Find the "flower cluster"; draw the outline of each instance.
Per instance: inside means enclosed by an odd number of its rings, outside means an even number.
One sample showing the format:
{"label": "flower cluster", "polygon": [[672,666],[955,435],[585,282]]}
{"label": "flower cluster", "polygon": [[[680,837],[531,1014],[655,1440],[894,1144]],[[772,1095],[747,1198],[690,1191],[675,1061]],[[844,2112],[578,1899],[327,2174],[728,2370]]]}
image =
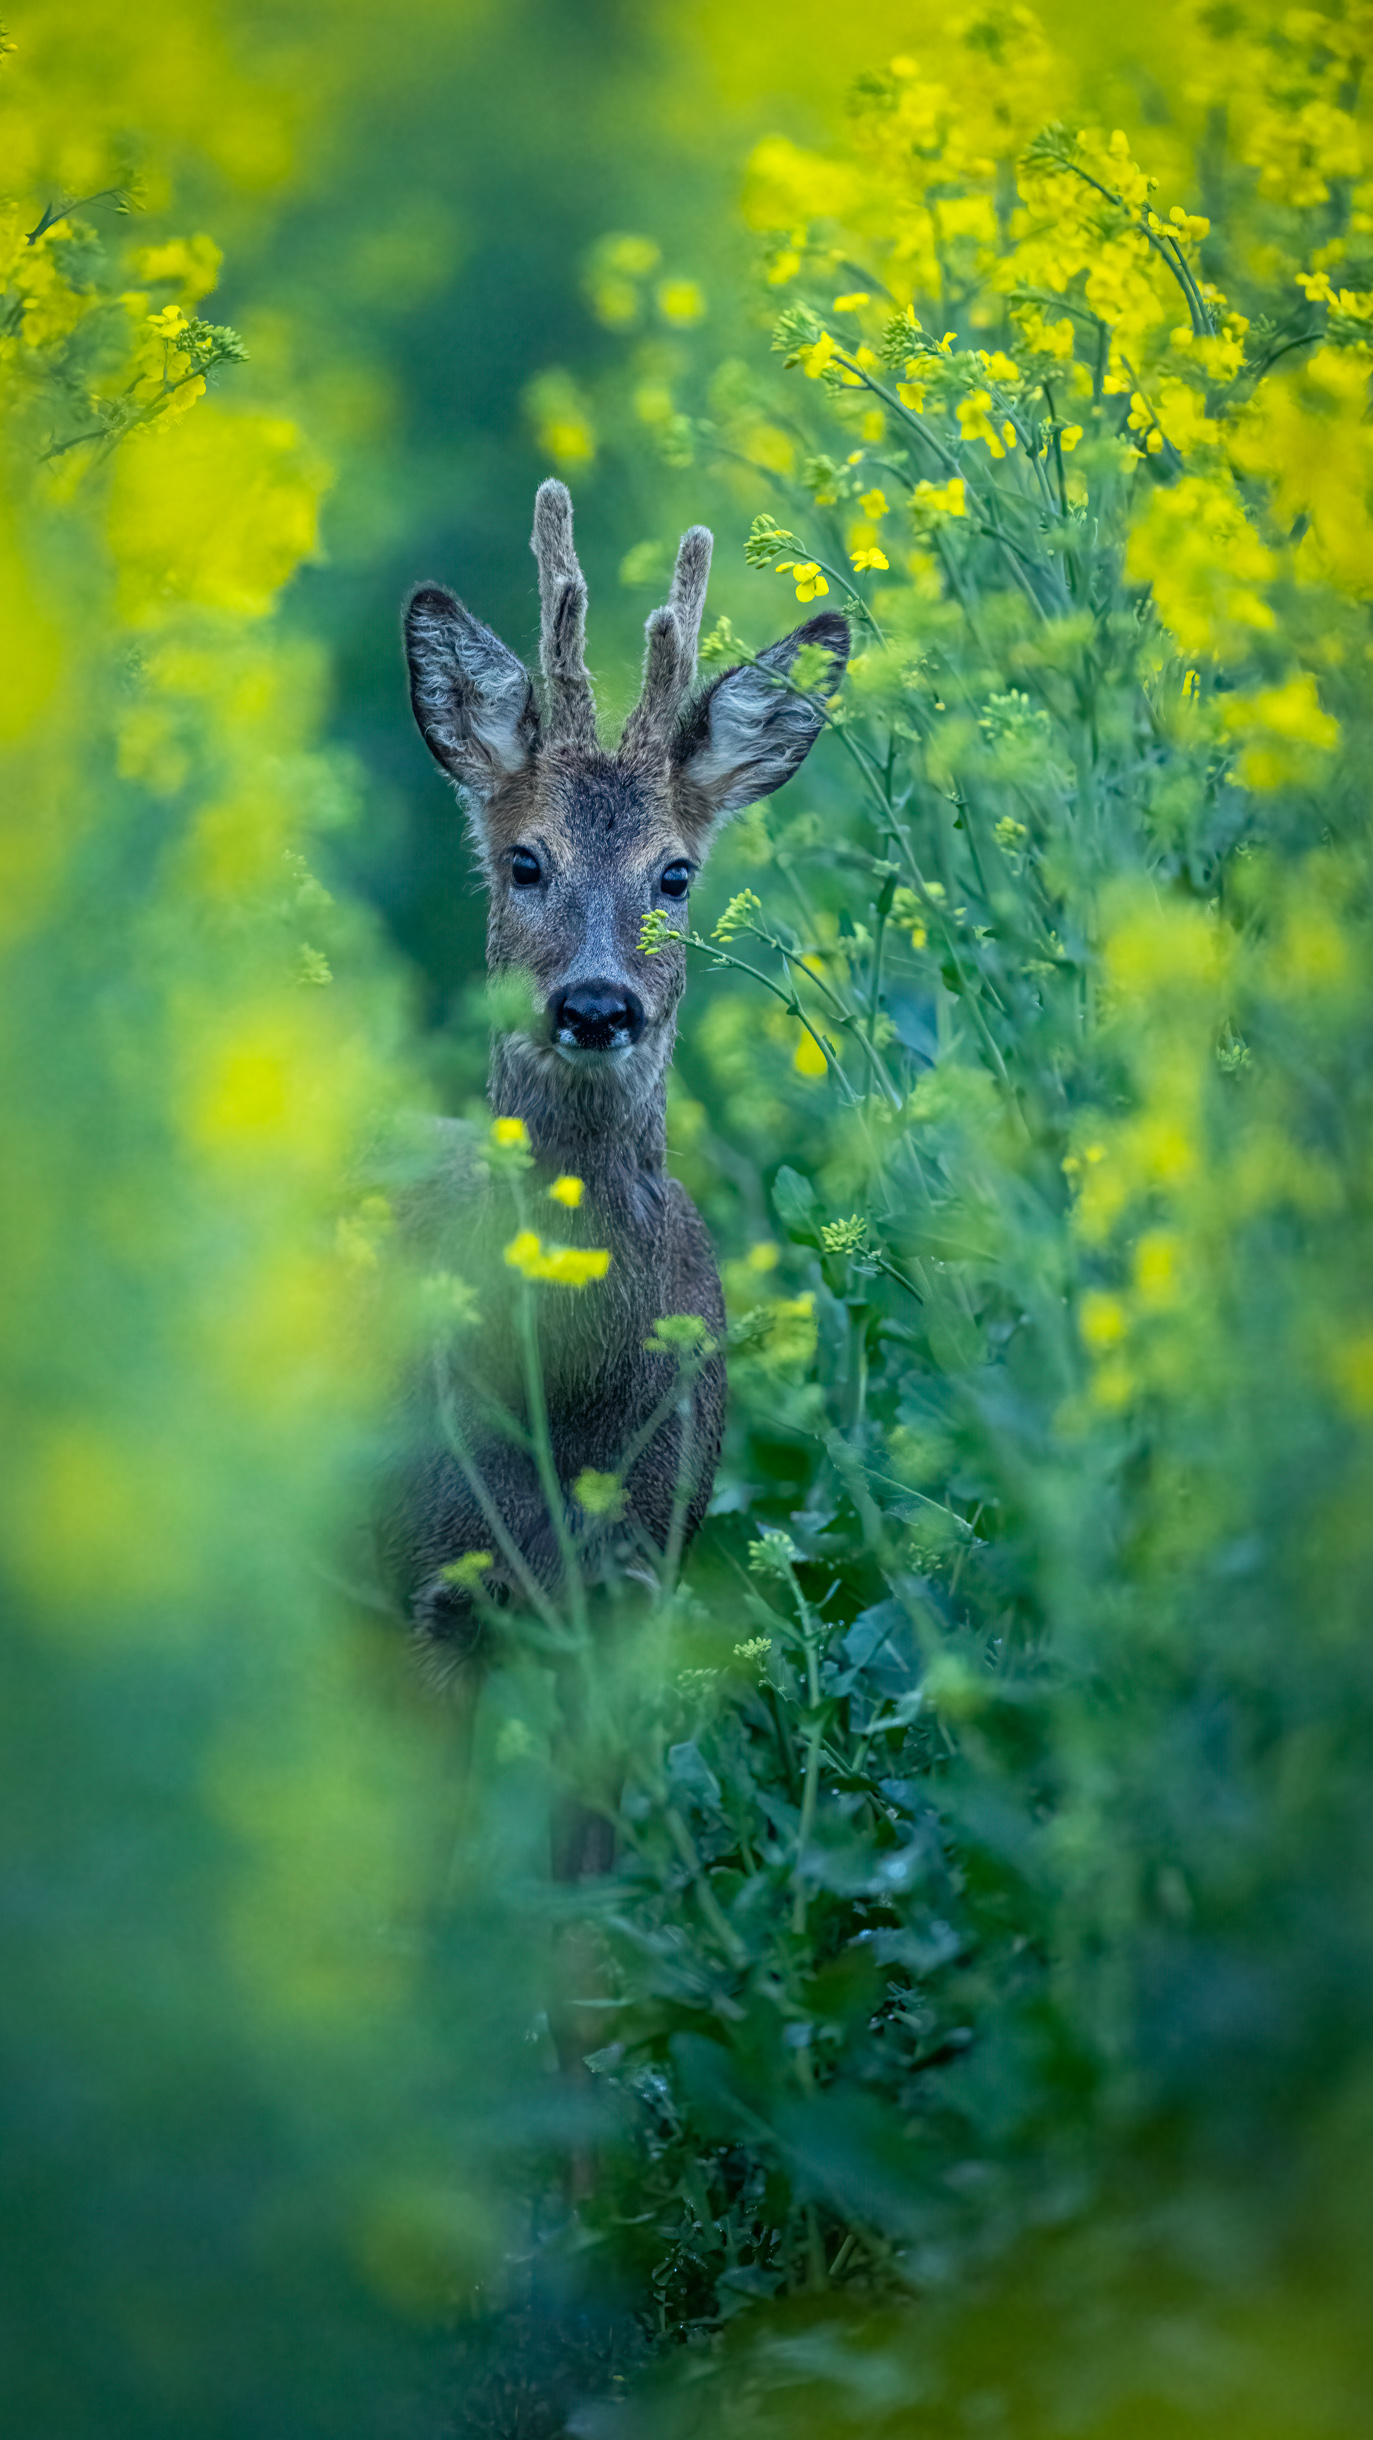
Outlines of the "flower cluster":
{"label": "flower cluster", "polygon": [[548,1283],[580,1289],[604,1278],[609,1270],[611,1257],[608,1250],[545,1245],[537,1233],[523,1228],[504,1248],[504,1261],[527,1281]]}

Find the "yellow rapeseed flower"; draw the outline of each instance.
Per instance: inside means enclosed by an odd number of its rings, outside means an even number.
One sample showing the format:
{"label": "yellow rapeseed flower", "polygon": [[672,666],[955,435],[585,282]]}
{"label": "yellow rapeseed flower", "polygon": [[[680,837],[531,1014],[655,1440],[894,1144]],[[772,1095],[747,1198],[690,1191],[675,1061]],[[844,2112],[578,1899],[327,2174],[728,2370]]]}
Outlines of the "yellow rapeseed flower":
{"label": "yellow rapeseed flower", "polygon": [[980,440],[985,443],[992,457],[999,459],[1006,454],[1005,443],[990,421],[991,398],[990,391],[979,387],[957,405],[957,413],[963,440],[968,441]]}
{"label": "yellow rapeseed flower", "polygon": [[807,378],[818,379],[835,356],[835,343],[829,332],[822,332],[818,340],[803,351],[799,361]]}
{"label": "yellow rapeseed flower", "polygon": [[526,1229],[520,1231],[503,1250],[506,1265],[521,1271],[526,1278],[538,1277],[538,1266],[542,1258],[542,1242],[534,1231]]}
{"label": "yellow rapeseed flower", "polygon": [[584,1183],[580,1178],[564,1172],[554,1180],[548,1190],[550,1198],[569,1209],[576,1209],[581,1203],[584,1191]]}
{"label": "yellow rapeseed flower", "polygon": [[951,477],[942,487],[923,480],[917,483],[912,499],[912,506],[921,512],[960,516],[967,515],[965,481],[960,477]]}
{"label": "yellow rapeseed flower", "polygon": [[787,561],[777,563],[777,573],[794,575],[796,582],[796,599],[803,603],[829,593],[828,583],[817,562],[795,562]]}
{"label": "yellow rapeseed flower", "polygon": [[557,1248],[544,1252],[537,1275],[542,1279],[557,1284],[580,1289],[605,1277],[611,1264],[609,1249]]}
{"label": "yellow rapeseed flower", "polygon": [[508,1266],[519,1271],[526,1280],[581,1288],[605,1276],[611,1263],[608,1249],[545,1247],[535,1231],[525,1229],[518,1232],[504,1250],[504,1260]]}

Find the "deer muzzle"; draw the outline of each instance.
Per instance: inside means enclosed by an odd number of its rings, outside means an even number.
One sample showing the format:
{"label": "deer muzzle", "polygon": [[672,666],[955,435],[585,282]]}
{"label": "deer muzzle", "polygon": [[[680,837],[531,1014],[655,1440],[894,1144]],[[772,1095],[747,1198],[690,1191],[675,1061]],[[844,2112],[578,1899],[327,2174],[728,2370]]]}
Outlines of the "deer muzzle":
{"label": "deer muzzle", "polygon": [[644,1029],[645,1014],[642,1002],[628,985],[600,977],[571,985],[552,996],[548,1007],[552,1040],[561,1053],[572,1058],[629,1052]]}

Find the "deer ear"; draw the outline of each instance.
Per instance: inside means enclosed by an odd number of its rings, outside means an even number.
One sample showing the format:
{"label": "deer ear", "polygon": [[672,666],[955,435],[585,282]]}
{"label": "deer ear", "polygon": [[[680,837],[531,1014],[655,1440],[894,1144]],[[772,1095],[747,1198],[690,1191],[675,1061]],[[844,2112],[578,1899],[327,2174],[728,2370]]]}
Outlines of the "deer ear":
{"label": "deer ear", "polygon": [[528,762],[538,743],[538,718],[531,678],[520,660],[446,589],[428,584],[413,593],[405,612],[405,639],[413,710],[419,729],[436,760],[479,804],[486,801],[501,782]]}
{"label": "deer ear", "polygon": [[[776,791],[796,773],[823,727],[823,701],[841,682],[850,652],[848,621],[833,612],[820,614],[759,655],[757,661],[725,672],[692,706],[675,743],[674,756],[683,782],[702,799],[709,819],[717,821]],[[805,693],[785,682],[802,647],[818,647],[828,658],[818,677],[808,670]]]}

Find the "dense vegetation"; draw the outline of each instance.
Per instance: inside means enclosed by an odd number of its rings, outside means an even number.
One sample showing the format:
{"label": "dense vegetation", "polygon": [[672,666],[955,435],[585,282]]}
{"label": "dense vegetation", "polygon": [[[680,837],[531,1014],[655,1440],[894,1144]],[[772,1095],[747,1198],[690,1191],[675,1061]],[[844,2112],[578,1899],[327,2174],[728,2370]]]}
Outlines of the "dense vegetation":
{"label": "dense vegetation", "polygon": [[[1128,44],[992,6],[922,29],[851,91],[842,136],[757,145],[744,190],[757,285],[724,303],[736,241],[685,264],[661,236],[591,231],[581,269],[588,334],[524,332],[527,427],[502,480],[554,463],[605,508],[628,596],[652,603],[682,524],[716,525],[715,663],[745,658],[822,597],[853,620],[857,658],[802,782],[735,825],[700,891],[672,1114],[673,1155],[726,1255],[733,1417],[713,1515],[683,1575],[594,1643],[577,1620],[506,1618],[467,1785],[454,1787],[449,1724],[409,1684],[354,1547],[397,1333],[386,1202],[343,1183],[381,1113],[425,1093],[479,1110],[487,1004],[459,988],[461,923],[431,956],[420,1039],[393,952],[349,885],[365,874],[413,950],[406,889],[367,843],[367,780],[322,711],[324,651],[394,549],[360,542],[341,585],[273,607],[314,542],[326,473],[295,409],[310,391],[284,339],[210,319],[219,256],[120,146],[212,152],[262,246],[288,76],[233,82],[218,21],[189,12],[178,74],[111,23],[76,71],[6,62],[3,625],[6,672],[6,1550],[15,1617],[5,1713],[9,2273],[26,2433],[451,2429],[454,2405],[411,2406],[406,2332],[564,2299],[633,2331],[630,2387],[580,2412],[583,2431],[1353,2434],[1369,2372],[1371,1731],[1370,836],[1367,801],[1373,225],[1360,10],[1170,12]],[[581,1788],[618,1808],[616,1872],[555,1907],[543,1871],[556,1686],[586,1672]],[[387,457],[330,327],[316,385],[353,501],[385,498]],[[587,1971],[593,2093],[573,2108],[542,2032],[550,1933]],[[569,2217],[557,2161],[590,2127],[603,2159],[596,2193]],[[347,25],[318,108],[344,127],[364,85]]]}

